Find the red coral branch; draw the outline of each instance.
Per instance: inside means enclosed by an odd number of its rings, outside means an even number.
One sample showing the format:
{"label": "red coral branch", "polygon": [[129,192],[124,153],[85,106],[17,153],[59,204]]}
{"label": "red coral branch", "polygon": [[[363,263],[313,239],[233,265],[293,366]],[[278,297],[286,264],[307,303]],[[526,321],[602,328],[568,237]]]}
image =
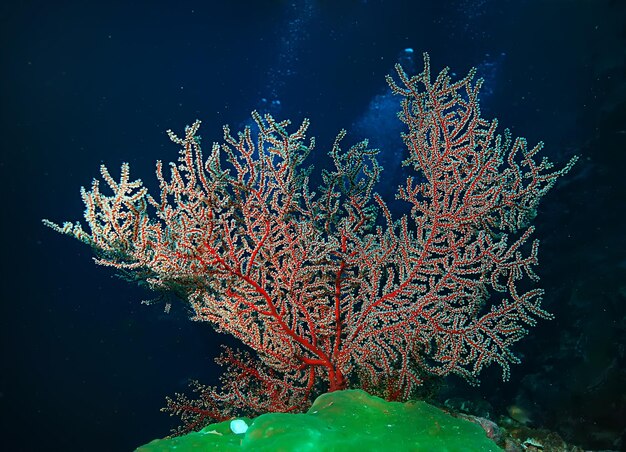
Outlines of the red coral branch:
{"label": "red coral branch", "polygon": [[90,233],[84,232],[79,224],[45,224],[94,246],[100,264],[112,266],[160,291],[173,291],[188,300],[198,321],[210,322],[216,329],[233,335],[254,351],[255,355],[227,350],[217,361],[227,367],[220,390],[195,384],[201,398],[193,402],[181,395],[168,401],[169,410],[182,415],[190,429],[240,413],[302,410],[318,391],[340,389],[356,384],[371,388],[384,385],[389,398],[406,398],[425,373],[443,376],[455,372],[473,383],[482,369],[495,361],[508,379],[510,364],[519,361],[510,348],[540,318],[551,318],[541,307],[541,289],[520,292],[520,280],[538,280],[532,268],[537,264],[538,241],[529,239],[538,201],[575,162],[575,158],[558,171],[546,159],[534,160],[542,145],[529,149],[524,139],[512,140],[510,132],[496,135],[497,122],[482,119],[477,98],[482,81],[473,82],[474,72],[453,83],[445,69],[432,82],[427,54],[423,73],[410,77],[398,66],[398,82],[388,76],[392,91],[403,98],[399,115],[408,130],[402,135],[410,156],[404,163],[415,171],[398,189],[398,198],[408,204],[411,213],[396,220],[382,199],[372,191],[381,171],[365,141],[343,151],[340,144],[346,133],[341,130],[330,153],[336,168],[324,172],[319,195],[308,190],[310,170],[300,168],[315,142],[305,143],[307,120],[293,133],[287,133],[288,122],[253,113],[257,131],[249,127],[235,136],[224,126],[224,143],[213,144],[209,158],[204,160],[198,135],[199,121],[188,127],[182,139],[169,131],[170,139],[182,147],[178,163],[170,163],[170,177],[164,177],[162,162],[156,162],[161,198],[152,198],[139,180],[131,182],[127,163],[117,183],[103,166],[100,173],[114,195],[104,195],[96,179],[90,191],[82,190]]}

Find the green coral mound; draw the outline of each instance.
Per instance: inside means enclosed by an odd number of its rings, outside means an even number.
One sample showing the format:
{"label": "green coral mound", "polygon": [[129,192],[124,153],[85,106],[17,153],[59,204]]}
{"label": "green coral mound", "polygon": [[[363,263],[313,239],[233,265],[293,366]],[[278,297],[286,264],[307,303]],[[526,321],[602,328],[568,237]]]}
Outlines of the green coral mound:
{"label": "green coral mound", "polygon": [[365,448],[369,451],[479,451],[484,452],[501,450],[486,435],[483,429],[478,425],[463,419],[456,418],[433,406],[421,401],[410,401],[406,403],[389,402],[360,390],[345,390],[325,394],[318,397],[306,414],[268,413],[253,419],[241,418],[250,426],[245,433],[236,434],[231,431],[230,421],[209,425],[200,431],[179,437],[153,441],[136,450],[142,452],[213,450],[228,451],[361,451]]}

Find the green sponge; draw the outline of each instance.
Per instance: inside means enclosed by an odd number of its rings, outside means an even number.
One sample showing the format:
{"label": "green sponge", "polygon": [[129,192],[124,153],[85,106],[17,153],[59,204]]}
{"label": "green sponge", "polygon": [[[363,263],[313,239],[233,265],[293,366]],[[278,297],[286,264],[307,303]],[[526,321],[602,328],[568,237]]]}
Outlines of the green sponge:
{"label": "green sponge", "polygon": [[485,452],[502,450],[488,438],[481,427],[463,419],[456,418],[433,406],[421,401],[410,401],[406,403],[389,402],[360,390],[345,390],[325,394],[318,397],[306,414],[268,413],[253,419],[241,418],[249,427],[244,433],[235,434],[231,429],[231,421],[212,424],[199,431],[180,437],[153,441],[136,450],[142,452],[211,450],[228,451],[360,451],[456,451],[476,451]]}

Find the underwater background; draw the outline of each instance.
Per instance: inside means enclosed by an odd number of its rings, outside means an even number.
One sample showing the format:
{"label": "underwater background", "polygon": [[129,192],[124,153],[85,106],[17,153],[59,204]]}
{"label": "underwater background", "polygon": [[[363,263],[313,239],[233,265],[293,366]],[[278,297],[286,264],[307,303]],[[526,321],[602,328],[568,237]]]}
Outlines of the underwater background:
{"label": "underwater background", "polygon": [[473,388],[456,376],[446,379],[435,398],[494,417],[507,414],[524,423],[553,430],[569,442],[588,449],[626,450],[626,2],[622,0],[556,0],[328,1],[294,0],[286,1],[156,2],[13,2],[0,5],[2,63],[0,185],[2,199],[0,323],[2,369],[0,373],[0,447],[4,450],[82,450],[125,451],[167,434],[177,422],[159,411],[168,395],[186,390],[189,378],[215,384],[221,371],[213,362],[221,343],[234,343],[202,323],[191,322],[181,305],[169,311],[139,304],[151,294],[114,276],[114,271],[94,265],[89,248],[43,227],[41,218],[60,221],[80,219],[84,208],[78,187],[88,186],[103,162],[114,172],[122,162],[130,162],[132,176],[155,188],[154,161],[174,161],[178,151],[164,132],[170,128],[179,133],[196,119],[204,121],[200,133],[207,144],[222,138],[222,124],[241,130],[254,109],[297,123],[307,116],[318,145],[309,161],[320,169],[339,129],[348,129],[347,144],[369,137],[385,170],[377,191],[389,200],[402,177],[402,125],[394,116],[399,107],[384,79],[399,61],[409,74],[422,70],[422,52],[430,52],[433,74],[448,65],[458,79],[474,66],[485,81],[480,95],[483,117],[494,118],[533,145],[544,140],[544,154],[561,167],[575,154],[581,159],[542,201],[535,223],[540,241],[540,286],[546,290],[543,305],[556,319],[541,322],[513,348],[523,363],[512,367],[511,380],[503,384],[499,368],[492,367],[481,373],[481,385]]}

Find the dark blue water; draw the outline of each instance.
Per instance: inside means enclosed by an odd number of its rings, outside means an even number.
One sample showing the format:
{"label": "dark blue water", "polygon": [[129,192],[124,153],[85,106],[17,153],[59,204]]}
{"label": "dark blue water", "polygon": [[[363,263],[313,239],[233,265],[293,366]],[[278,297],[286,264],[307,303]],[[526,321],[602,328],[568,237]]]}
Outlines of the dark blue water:
{"label": "dark blue water", "polygon": [[[544,305],[557,319],[542,322],[514,349],[524,363],[513,367],[511,381],[502,384],[497,368],[482,373],[483,385],[475,390],[456,378],[449,381],[446,394],[487,401],[498,414],[514,403],[525,406],[538,426],[548,427],[573,443],[592,448],[625,448],[626,384],[626,182],[626,5],[623,1],[586,0],[313,1],[158,2],[16,2],[0,6],[1,59],[0,158],[2,277],[0,300],[2,367],[0,374],[1,445],[4,450],[74,450],[125,451],[167,433],[176,421],[159,412],[165,396],[186,389],[189,377],[216,384],[219,373],[212,361],[224,341],[206,325],[190,322],[181,308],[166,315],[161,308],[139,304],[152,295],[115,277],[112,271],[93,265],[89,248],[41,226],[41,218],[63,221],[82,218],[79,186],[89,184],[103,162],[113,169],[129,161],[132,175],[154,188],[154,160],[175,160],[177,151],[164,132],[170,128],[180,132],[197,118],[203,120],[202,134],[206,143],[221,139],[223,123],[239,129],[254,108],[297,123],[310,117],[319,152],[310,159],[319,168],[339,128],[348,128],[350,143],[366,137],[381,150],[380,159],[389,177],[401,175],[402,146],[394,113],[398,107],[383,78],[398,61],[412,73],[421,69],[421,52],[430,52],[434,72],[448,65],[459,78],[474,66],[485,80],[481,98],[483,114],[534,143],[545,140],[545,155],[562,164],[574,153],[582,157],[577,166],[543,201],[536,223],[541,244],[539,273],[546,292]],[[391,197],[389,182],[378,190]]]}

